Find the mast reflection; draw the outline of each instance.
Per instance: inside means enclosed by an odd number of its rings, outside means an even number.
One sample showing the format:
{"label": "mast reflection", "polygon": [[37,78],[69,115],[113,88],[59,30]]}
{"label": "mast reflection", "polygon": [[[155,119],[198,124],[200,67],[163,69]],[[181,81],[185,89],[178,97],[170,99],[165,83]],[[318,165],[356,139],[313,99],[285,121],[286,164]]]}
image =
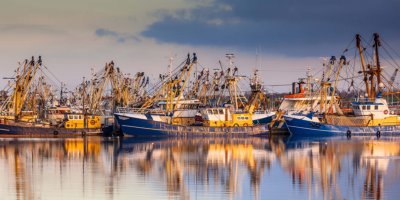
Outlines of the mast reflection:
{"label": "mast reflection", "polygon": [[[365,139],[310,141],[298,141],[288,138],[276,137],[268,138],[239,138],[235,139],[221,138],[199,138],[148,140],[88,137],[75,139],[4,139],[0,140],[0,168],[6,171],[0,177],[9,189],[0,193],[0,199],[37,199],[41,197],[54,198],[61,194],[74,199],[94,199],[98,197],[109,199],[125,199],[132,196],[143,197],[151,197],[157,195],[162,198],[194,199],[198,198],[253,199],[262,199],[273,196],[269,188],[280,188],[286,191],[299,191],[306,197],[329,199],[347,199],[351,198],[372,199],[384,199],[387,192],[387,187],[391,188],[400,182],[400,140],[374,140]],[[133,185],[144,190],[132,190]]]}

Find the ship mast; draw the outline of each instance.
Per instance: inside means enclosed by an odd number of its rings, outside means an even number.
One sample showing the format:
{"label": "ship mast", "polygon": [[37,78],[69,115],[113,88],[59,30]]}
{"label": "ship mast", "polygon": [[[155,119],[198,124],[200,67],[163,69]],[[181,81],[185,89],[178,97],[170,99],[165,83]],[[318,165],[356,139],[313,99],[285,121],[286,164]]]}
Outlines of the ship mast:
{"label": "ship mast", "polygon": [[377,83],[378,87],[378,92],[381,92],[381,69],[379,57],[379,46],[381,46],[379,34],[378,33],[374,33],[374,44],[375,52],[376,66],[377,70],[376,68]]}
{"label": "ship mast", "polygon": [[360,57],[362,69],[362,72],[364,77],[364,81],[366,89],[366,92],[369,97],[371,97],[371,93],[368,80],[368,75],[365,64],[365,60],[363,54],[363,49],[361,45],[361,36],[358,34],[356,34],[356,45],[358,49]]}

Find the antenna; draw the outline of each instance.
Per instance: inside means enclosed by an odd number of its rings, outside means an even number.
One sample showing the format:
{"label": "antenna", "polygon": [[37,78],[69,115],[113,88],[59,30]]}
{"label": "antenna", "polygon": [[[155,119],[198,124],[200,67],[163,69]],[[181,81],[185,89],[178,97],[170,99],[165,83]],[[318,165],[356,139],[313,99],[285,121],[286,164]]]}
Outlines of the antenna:
{"label": "antenna", "polygon": [[225,55],[227,56],[225,57],[227,57],[229,62],[229,66],[232,68],[234,63],[233,60],[234,57],[235,59],[235,55],[233,53],[229,53]]}
{"label": "antenna", "polygon": [[173,60],[174,60],[173,56],[170,56],[169,59],[168,72],[168,76],[170,80],[172,76],[172,70],[171,72],[172,66]]}

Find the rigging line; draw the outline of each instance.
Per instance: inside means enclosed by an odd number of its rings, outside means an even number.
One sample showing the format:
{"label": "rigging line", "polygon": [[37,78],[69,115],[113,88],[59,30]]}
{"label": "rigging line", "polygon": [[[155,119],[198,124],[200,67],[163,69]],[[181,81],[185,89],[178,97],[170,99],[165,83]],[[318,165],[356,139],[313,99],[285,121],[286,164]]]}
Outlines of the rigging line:
{"label": "rigging line", "polygon": [[385,53],[386,52],[390,59],[392,59],[392,60],[399,69],[400,67],[400,66],[396,61],[390,54],[388,50],[384,47],[381,48],[384,49]]}
{"label": "rigging line", "polygon": [[[393,87],[395,89],[399,89],[397,88],[396,88],[394,84],[391,84],[389,80],[384,76],[382,76],[385,81],[386,79],[386,83],[388,83],[388,85]],[[390,90],[389,87],[388,89]]]}
{"label": "rigging line", "polygon": [[[43,66],[56,80],[57,81],[61,84],[62,82],[48,69],[46,65],[43,65]],[[45,75],[46,73],[42,71]]]}
{"label": "rigging line", "polygon": [[[54,83],[52,84],[57,86],[53,86],[57,89],[60,89],[60,87],[56,85],[59,85],[57,84],[56,83],[52,78],[47,75],[47,73],[45,73],[40,67],[39,69],[42,73],[47,79],[48,80],[50,80],[48,81]],[[60,81],[59,83],[61,83]]]}
{"label": "rigging line", "polygon": [[361,36],[361,40],[365,42],[369,47],[372,47],[373,45],[373,43],[374,41],[372,37],[368,42],[367,39],[366,40],[363,36]]}
{"label": "rigging line", "polygon": [[353,37],[353,38],[349,43],[345,49],[343,50],[343,54],[344,53],[349,50],[350,45],[351,46],[355,39],[355,37]]}
{"label": "rigging line", "polygon": [[383,41],[383,43],[389,47],[396,55],[398,57],[400,57],[400,56],[394,48],[389,45],[389,43],[388,43],[384,40],[381,38],[381,41]]}
{"label": "rigging line", "polygon": [[202,64],[198,62],[197,65],[198,63],[198,67],[199,65],[202,69],[200,71],[204,69],[205,69],[205,66],[204,68]]}
{"label": "rigging line", "polygon": [[[273,87],[282,86],[290,86],[293,84],[264,84],[263,86]],[[345,78],[338,79],[338,81],[349,80],[349,79],[358,78],[362,77],[364,75],[356,75],[358,76],[354,76]],[[330,81],[326,81],[331,83],[335,81],[336,80],[332,80]]]}
{"label": "rigging line", "polygon": [[[257,71],[264,72],[287,72],[287,70],[280,70],[270,69],[260,70],[260,69]],[[289,70],[292,72],[304,72],[304,70]],[[293,68],[294,67],[288,66],[289,68]],[[296,66],[295,68],[297,68]]]}
{"label": "rigging line", "polygon": [[293,84],[266,84],[262,86],[272,87],[271,86],[273,87],[284,86],[290,86]]}
{"label": "rigging line", "polygon": [[[383,67],[387,67],[385,66],[391,67],[395,69],[400,69],[400,67],[395,65],[397,65],[397,63],[396,63],[391,60],[387,59],[383,57],[380,57],[382,61],[385,61],[386,62],[384,66],[383,64]],[[387,62],[387,66],[386,64]]]}

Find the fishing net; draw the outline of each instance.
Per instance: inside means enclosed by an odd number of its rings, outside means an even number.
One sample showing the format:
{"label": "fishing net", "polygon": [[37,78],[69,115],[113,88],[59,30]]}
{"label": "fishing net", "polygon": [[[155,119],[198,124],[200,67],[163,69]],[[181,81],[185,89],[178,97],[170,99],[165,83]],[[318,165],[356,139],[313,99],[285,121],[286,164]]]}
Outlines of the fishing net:
{"label": "fishing net", "polygon": [[353,117],[343,116],[327,115],[326,118],[328,124],[336,125],[341,126],[367,126],[370,121],[371,120],[372,120],[371,116],[361,116]]}

